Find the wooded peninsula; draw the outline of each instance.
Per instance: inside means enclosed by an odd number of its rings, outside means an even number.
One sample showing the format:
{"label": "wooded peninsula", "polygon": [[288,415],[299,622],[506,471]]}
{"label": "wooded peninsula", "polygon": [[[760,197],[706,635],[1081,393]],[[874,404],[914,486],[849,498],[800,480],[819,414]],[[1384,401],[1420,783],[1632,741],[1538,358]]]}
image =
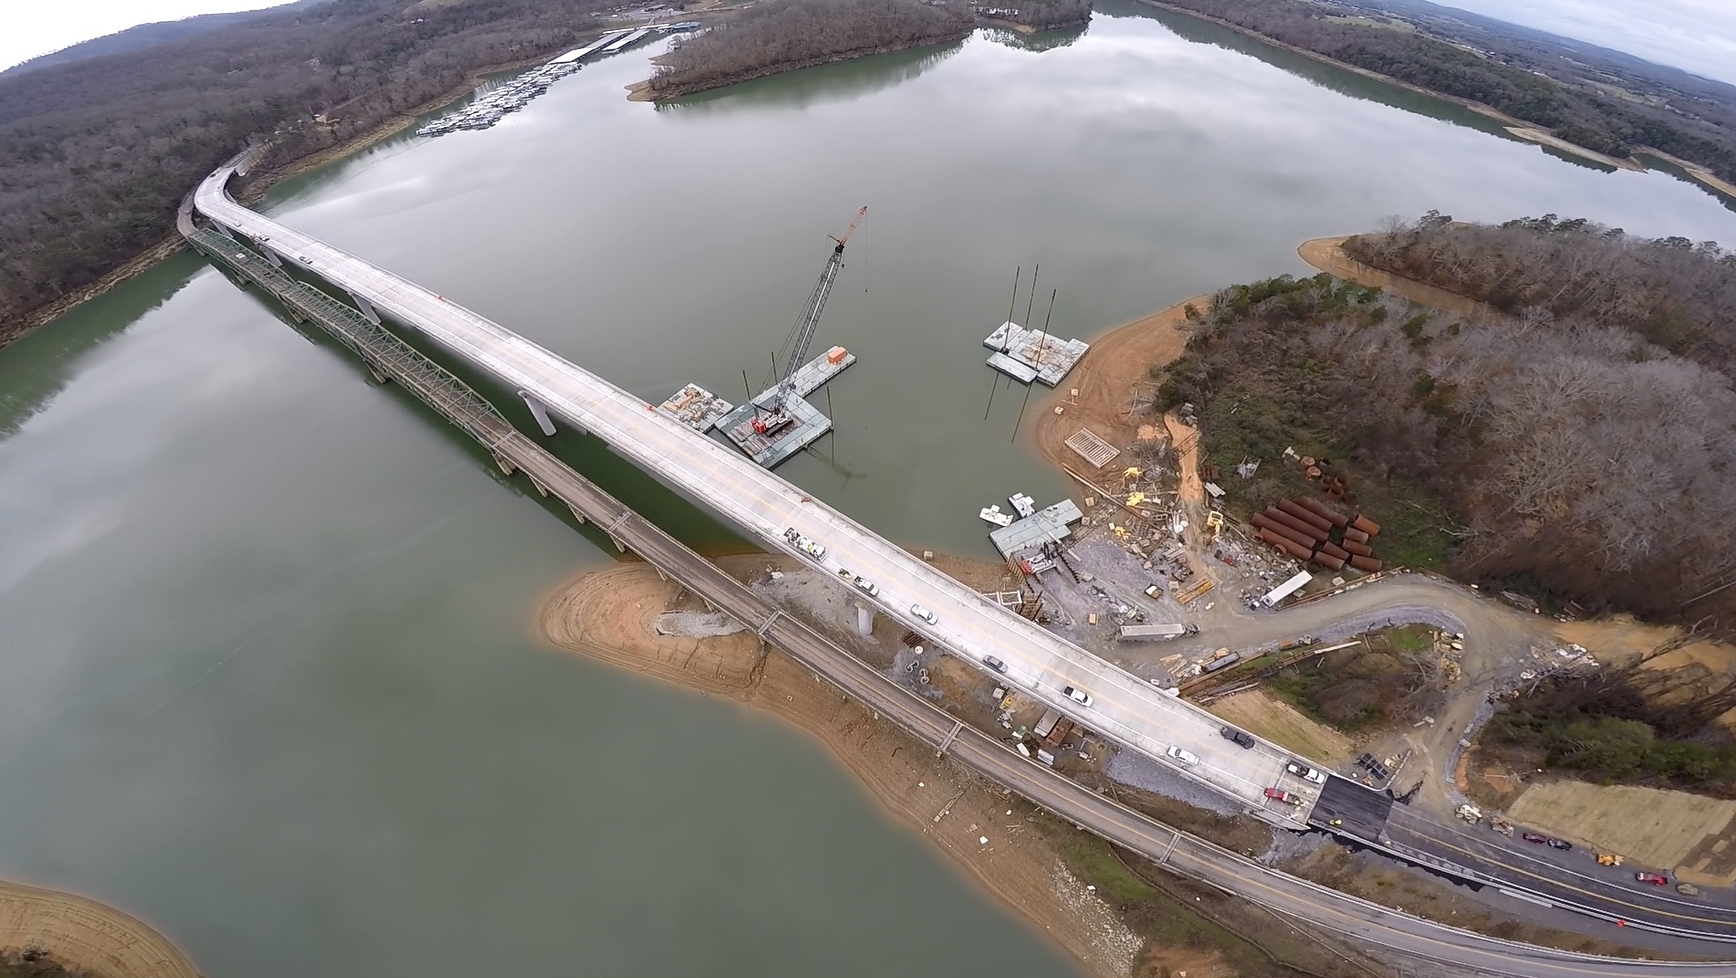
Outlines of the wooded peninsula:
{"label": "wooded peninsula", "polygon": [[[1209,461],[1227,472],[1249,459],[1276,460],[1290,447],[1345,476],[1364,507],[1383,513],[1387,552],[1397,562],[1535,596],[1551,607],[1574,601],[1591,611],[1630,611],[1663,621],[1736,620],[1736,588],[1716,589],[1736,577],[1736,532],[1727,515],[1736,505],[1736,431],[1736,256],[1711,242],[1638,238],[1582,220],[1524,219],[1497,226],[1463,224],[1433,213],[1344,242],[1349,259],[1486,303],[1486,315],[1447,314],[1323,274],[1306,280],[1283,277],[1224,290],[1197,314],[1188,352],[1162,373],[1162,405],[1195,404]],[[1303,490],[1295,465],[1263,464],[1251,478],[1222,480],[1240,507]]]}

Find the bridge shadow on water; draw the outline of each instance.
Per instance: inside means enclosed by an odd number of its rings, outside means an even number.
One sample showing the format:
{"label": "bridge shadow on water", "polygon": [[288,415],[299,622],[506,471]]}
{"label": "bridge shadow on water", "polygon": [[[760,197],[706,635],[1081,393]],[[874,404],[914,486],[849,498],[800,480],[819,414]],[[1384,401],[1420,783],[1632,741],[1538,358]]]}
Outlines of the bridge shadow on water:
{"label": "bridge shadow on water", "polygon": [[[541,446],[608,493],[697,552],[712,557],[762,551],[691,500],[613,452],[601,439],[558,424],[556,436],[542,437],[522,398],[488,375],[429,342],[416,330],[397,328],[388,320],[383,324],[400,339],[465,382],[504,415],[519,430],[531,435]],[[277,299],[259,288],[242,289],[286,325],[356,368],[357,382],[383,387],[392,399],[440,431],[498,483],[532,500],[592,543],[603,553],[623,562],[639,560],[635,554],[618,552],[606,532],[590,523],[579,524],[567,506],[557,498],[540,496],[526,479],[506,475],[496,465],[490,451],[413,394],[393,384],[374,385],[366,366],[349,350],[316,326],[297,324]],[[313,276],[301,275],[286,267],[283,271],[347,304],[342,292]]]}

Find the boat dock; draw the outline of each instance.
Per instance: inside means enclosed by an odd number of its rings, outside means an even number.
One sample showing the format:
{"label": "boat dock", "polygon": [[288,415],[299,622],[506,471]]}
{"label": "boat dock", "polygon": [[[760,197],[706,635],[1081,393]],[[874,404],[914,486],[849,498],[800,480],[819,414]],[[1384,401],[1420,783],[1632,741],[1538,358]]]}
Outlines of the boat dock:
{"label": "boat dock", "polygon": [[1063,341],[1041,330],[1030,330],[1009,321],[1002,324],[984,340],[983,345],[994,351],[986,362],[989,366],[1025,384],[1037,381],[1051,387],[1057,387],[1089,349],[1089,344],[1077,339]]}
{"label": "boat dock", "polygon": [[432,120],[417,130],[417,135],[436,136],[455,131],[486,129],[500,121],[504,116],[520,109],[545,91],[556,81],[580,69],[585,58],[597,53],[608,54],[618,53],[652,33],[674,33],[691,31],[702,27],[697,21],[613,30],[605,33],[588,45],[560,54],[541,65],[491,88],[479,88],[475,100],[456,111]]}
{"label": "boat dock", "polygon": [[1043,558],[1042,552],[1047,544],[1060,542],[1071,534],[1071,524],[1083,519],[1083,513],[1070,497],[1007,525],[990,531],[989,536],[1003,558],[1033,563]]}
{"label": "boat dock", "polygon": [[791,377],[794,390],[785,403],[785,412],[788,422],[770,431],[756,431],[753,424],[756,418],[769,417],[768,406],[776,402],[777,387],[769,388],[749,402],[729,410],[713,422],[738,449],[769,470],[819,439],[831,429],[831,419],[804,400],[824,384],[855,363],[857,358],[842,347],[834,346],[825,353],[797,369]]}

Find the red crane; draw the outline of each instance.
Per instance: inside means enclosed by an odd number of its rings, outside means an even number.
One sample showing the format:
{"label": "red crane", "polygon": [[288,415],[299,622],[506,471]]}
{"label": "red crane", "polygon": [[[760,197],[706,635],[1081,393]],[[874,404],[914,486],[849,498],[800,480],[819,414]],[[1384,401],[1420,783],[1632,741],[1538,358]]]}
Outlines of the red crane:
{"label": "red crane", "polygon": [[840,235],[828,235],[835,245],[799,319],[793,328],[783,375],[769,404],[764,406],[766,413],[763,417],[757,408],[751,423],[754,432],[763,435],[782,427],[791,421],[784,408],[794,391],[794,373],[803,362],[833,285],[842,266],[842,257],[846,244],[866,214],[867,207],[863,206]]}

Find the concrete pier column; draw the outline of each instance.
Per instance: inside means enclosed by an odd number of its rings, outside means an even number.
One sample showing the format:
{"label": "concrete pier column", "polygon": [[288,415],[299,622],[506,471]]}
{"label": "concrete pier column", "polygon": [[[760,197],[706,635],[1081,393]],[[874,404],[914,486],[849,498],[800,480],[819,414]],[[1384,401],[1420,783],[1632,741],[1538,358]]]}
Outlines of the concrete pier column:
{"label": "concrete pier column", "polygon": [[874,610],[865,603],[858,602],[856,606],[857,610],[857,632],[863,636],[871,636],[874,619]]}
{"label": "concrete pier column", "polygon": [[569,508],[576,521],[582,525],[587,523],[587,517],[576,507],[569,504]]}
{"label": "concrete pier column", "polygon": [[381,325],[381,319],[377,311],[368,300],[350,290],[349,294],[364,317],[376,326]]}
{"label": "concrete pier column", "polygon": [[254,242],[253,246],[263,257],[267,261],[274,266],[281,269],[283,266],[281,260],[275,252],[268,247]]}
{"label": "concrete pier column", "polygon": [[525,402],[539,426],[544,436],[552,436],[557,432],[545,405],[529,393],[521,390],[517,393]]}

